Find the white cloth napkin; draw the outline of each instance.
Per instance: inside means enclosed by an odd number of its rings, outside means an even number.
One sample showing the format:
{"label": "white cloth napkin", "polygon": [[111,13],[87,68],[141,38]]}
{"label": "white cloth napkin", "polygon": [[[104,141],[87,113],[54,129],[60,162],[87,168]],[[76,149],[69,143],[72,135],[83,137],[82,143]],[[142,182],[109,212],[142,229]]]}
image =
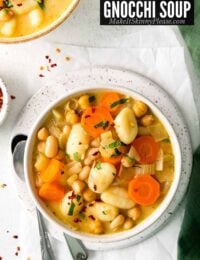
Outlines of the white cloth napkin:
{"label": "white cloth napkin", "polygon": [[[199,143],[199,137],[198,116],[196,111],[192,93],[192,84],[187,69],[184,53],[184,48],[180,46],[173,31],[169,29],[164,30],[164,34],[160,28],[156,29],[140,30],[133,35],[128,34],[123,39],[121,45],[115,48],[96,48],[72,46],[59,44],[51,44],[41,41],[30,44],[19,45],[14,48],[11,46],[1,46],[0,51],[1,62],[0,69],[1,76],[6,80],[11,87],[12,93],[17,96],[15,108],[19,112],[26,99],[32,95],[36,90],[57,78],[64,81],[64,75],[65,71],[77,70],[89,67],[98,66],[120,68],[124,68],[135,71],[144,75],[155,81],[173,96],[181,108],[189,127],[192,139],[193,148],[196,148]],[[153,260],[157,259],[168,260],[176,260],[176,246],[178,234],[183,214],[183,208],[180,208],[169,224],[154,236],[147,240],[135,246],[120,250],[101,252],[89,252],[89,259],[95,260],[106,259],[112,259],[119,260],[123,259],[140,260]],[[20,253],[20,259],[26,260],[29,255],[32,260],[41,260],[39,238],[36,219],[32,218],[23,208],[18,214],[18,218],[12,220],[14,224],[19,226],[19,236],[22,249]],[[52,240],[56,256],[58,260],[71,259],[65,244],[53,239]],[[40,70],[40,67],[48,65],[48,59],[44,56],[48,56],[58,65],[49,71]],[[1,131],[0,142],[6,135],[7,129],[5,128]],[[16,118],[16,113],[12,108],[12,114],[9,119]],[[7,66],[2,66],[2,64],[10,64],[9,71]],[[38,77],[39,73],[45,75],[45,77]],[[59,53],[55,50],[58,48],[62,51]],[[0,237],[0,248],[3,243]],[[127,40],[131,44],[127,48]],[[64,57],[70,57],[69,62]],[[6,163],[3,164],[5,170]],[[1,154],[3,157],[3,150]]]}

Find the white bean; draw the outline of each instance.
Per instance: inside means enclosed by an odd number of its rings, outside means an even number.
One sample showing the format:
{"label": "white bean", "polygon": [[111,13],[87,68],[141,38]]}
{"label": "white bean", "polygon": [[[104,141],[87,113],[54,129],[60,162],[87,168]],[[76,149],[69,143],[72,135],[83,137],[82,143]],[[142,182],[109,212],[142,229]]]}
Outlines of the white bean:
{"label": "white bean", "polygon": [[49,135],[49,134],[48,130],[44,127],[42,128],[38,131],[38,132],[37,136],[40,141],[45,141]]}
{"label": "white bean", "polygon": [[119,187],[111,187],[101,194],[101,199],[106,203],[108,203],[121,209],[129,209],[133,207],[134,207],[135,203],[128,197],[128,193],[126,190],[126,189]]}
{"label": "white bean", "polygon": [[111,222],[110,227],[112,230],[116,230],[118,228],[124,223],[125,219],[125,217],[121,214],[119,215]]}
{"label": "white bean", "polygon": [[130,144],[135,138],[137,135],[138,131],[138,127],[137,122],[135,116],[133,112],[130,108],[127,107],[120,111],[120,112],[115,119],[115,128],[118,135],[118,136],[122,142],[126,144]]}
{"label": "white bean", "polygon": [[127,230],[130,229],[134,226],[134,222],[131,218],[127,218],[124,223],[123,228]]}
{"label": "white bean", "polygon": [[45,153],[46,157],[51,158],[55,157],[57,155],[58,151],[58,142],[56,137],[55,139],[55,137],[51,135],[51,136],[48,137],[46,141],[45,149]]}
{"label": "white bean", "polygon": [[74,181],[72,185],[72,189],[73,189],[75,193],[79,194],[82,193],[82,192],[85,187],[85,183],[84,182],[80,180],[75,180],[77,181]]}
{"label": "white bean", "polygon": [[83,168],[79,175],[79,179],[81,180],[85,180],[89,177],[90,169],[92,169],[88,166],[87,166],[83,167]]}

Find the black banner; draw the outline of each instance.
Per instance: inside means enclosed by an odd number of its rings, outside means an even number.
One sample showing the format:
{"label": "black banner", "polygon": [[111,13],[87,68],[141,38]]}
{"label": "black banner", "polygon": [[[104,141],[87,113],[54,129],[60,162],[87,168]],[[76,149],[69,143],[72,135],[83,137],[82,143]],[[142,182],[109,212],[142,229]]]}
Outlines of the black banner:
{"label": "black banner", "polygon": [[103,25],[194,25],[194,0],[100,0],[100,24]]}

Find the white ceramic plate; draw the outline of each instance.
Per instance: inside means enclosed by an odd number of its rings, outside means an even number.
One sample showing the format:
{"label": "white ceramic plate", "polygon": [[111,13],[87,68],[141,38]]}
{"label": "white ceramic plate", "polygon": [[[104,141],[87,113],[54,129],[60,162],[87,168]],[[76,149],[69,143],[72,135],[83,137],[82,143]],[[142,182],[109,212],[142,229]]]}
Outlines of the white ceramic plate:
{"label": "white ceramic plate", "polygon": [[7,88],[4,82],[0,79],[0,89],[2,90],[3,98],[3,102],[2,107],[0,113],[0,125],[2,125],[6,118],[9,110],[9,104],[10,98],[8,93]]}
{"label": "white ceramic plate", "polygon": [[[157,106],[170,122],[177,135],[181,147],[182,167],[181,179],[174,198],[165,212],[158,220],[144,231],[133,237],[119,241],[108,243],[103,243],[83,242],[88,249],[97,250],[105,250],[118,248],[118,249],[138,243],[152,235],[164,225],[180,203],[186,191],[188,185],[191,172],[192,160],[192,153],[188,129],[184,121],[182,116],[172,98],[169,97],[164,90],[149,80],[137,74],[125,71],[120,71],[108,69],[94,69],[92,70],[85,70],[72,73],[66,74],[62,82],[56,82],[52,85],[46,86],[42,88],[32,97],[24,108],[13,132],[13,137],[19,134],[28,135],[29,131],[32,126],[33,122],[37,119],[37,115],[43,111],[48,104],[65,94],[70,90],[74,89],[78,90],[79,86],[85,87],[106,86],[115,86],[113,87],[122,86],[131,89],[145,96]],[[28,211],[33,212],[35,207],[27,192],[24,182],[15,175],[13,170],[13,178],[17,191],[19,197]],[[47,223],[49,231],[51,235],[63,241],[63,235],[56,229],[54,225]]]}

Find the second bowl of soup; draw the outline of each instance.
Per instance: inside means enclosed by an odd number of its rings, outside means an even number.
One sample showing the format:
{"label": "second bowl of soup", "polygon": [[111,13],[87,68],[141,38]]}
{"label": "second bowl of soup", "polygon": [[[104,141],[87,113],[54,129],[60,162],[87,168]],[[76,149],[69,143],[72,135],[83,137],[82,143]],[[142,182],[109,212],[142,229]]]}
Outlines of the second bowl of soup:
{"label": "second bowl of soup", "polygon": [[51,31],[66,19],[71,13],[79,2],[79,0],[64,0],[60,1],[48,0],[0,0],[0,42],[7,43],[11,43],[25,41],[33,39],[38,37]]}
{"label": "second bowl of soup", "polygon": [[180,150],[176,136],[168,121],[158,109],[149,101],[142,96],[128,90],[121,89],[117,91],[98,88],[93,90],[86,89],[80,92],[76,92],[63,98],[55,103],[42,115],[34,127],[27,143],[25,160],[26,179],[32,195],[37,205],[45,216],[71,235],[79,238],[92,240],[96,238],[109,241],[124,239],[141,231],[157,220],[167,207],[174,196],[180,175]]}

